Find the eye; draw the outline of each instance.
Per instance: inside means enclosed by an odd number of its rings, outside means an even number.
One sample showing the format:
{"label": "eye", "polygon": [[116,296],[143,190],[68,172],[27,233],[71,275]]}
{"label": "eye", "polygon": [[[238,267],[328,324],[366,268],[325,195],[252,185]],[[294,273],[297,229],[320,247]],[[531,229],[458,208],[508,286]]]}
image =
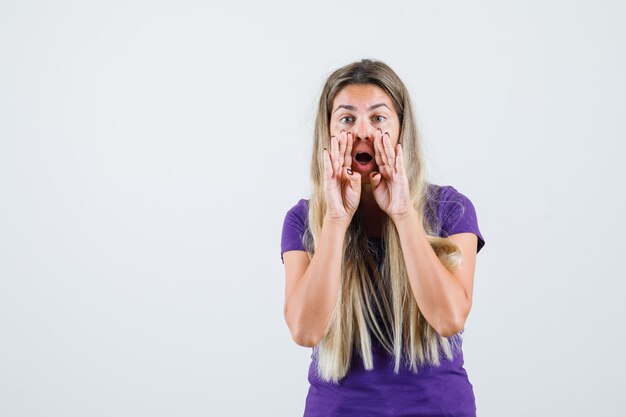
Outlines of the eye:
{"label": "eye", "polygon": [[354,117],[352,116],[344,116],[339,119],[340,123],[344,124],[349,123],[355,122],[354,121]]}
{"label": "eye", "polygon": [[372,118],[375,122],[380,123],[384,122],[386,119],[385,117],[381,115],[377,115]]}

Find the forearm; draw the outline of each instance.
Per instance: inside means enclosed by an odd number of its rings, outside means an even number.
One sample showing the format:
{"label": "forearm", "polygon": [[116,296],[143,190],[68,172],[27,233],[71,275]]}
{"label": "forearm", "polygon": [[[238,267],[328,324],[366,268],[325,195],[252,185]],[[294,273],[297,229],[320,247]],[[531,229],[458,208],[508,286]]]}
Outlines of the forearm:
{"label": "forearm", "polygon": [[341,266],[343,254],[343,245],[348,225],[325,219],[323,224],[317,246],[309,264],[301,279],[296,283],[288,299],[287,312],[290,322],[290,328],[295,340],[299,340],[305,346],[315,346],[323,336],[337,301],[341,279]]}
{"label": "forearm", "polygon": [[461,325],[463,315],[468,301],[462,285],[454,276],[441,262],[428,241],[425,232],[415,209],[412,208],[404,217],[392,219],[398,231],[411,288],[416,301],[424,317],[439,334],[445,337],[455,334]]}

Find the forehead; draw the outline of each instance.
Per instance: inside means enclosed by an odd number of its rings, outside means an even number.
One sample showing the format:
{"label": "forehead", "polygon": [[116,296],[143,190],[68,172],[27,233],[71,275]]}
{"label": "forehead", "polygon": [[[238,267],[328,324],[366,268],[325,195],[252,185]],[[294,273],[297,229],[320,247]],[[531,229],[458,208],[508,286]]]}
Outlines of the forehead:
{"label": "forehead", "polygon": [[385,103],[390,109],[394,109],[393,103],[390,97],[383,89],[376,85],[372,84],[350,84],[338,92],[333,101],[332,109],[333,111],[340,105],[351,105],[356,107],[359,109],[363,108],[366,109],[373,105],[380,103]]}

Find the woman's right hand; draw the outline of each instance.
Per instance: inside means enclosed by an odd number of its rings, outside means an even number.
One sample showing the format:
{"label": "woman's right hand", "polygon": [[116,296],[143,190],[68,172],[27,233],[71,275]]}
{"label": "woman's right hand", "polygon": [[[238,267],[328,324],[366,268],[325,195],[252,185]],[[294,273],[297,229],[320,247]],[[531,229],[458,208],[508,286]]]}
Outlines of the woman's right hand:
{"label": "woman's right hand", "polygon": [[358,207],[361,193],[361,177],[360,173],[352,171],[352,149],[353,139],[352,134],[342,131],[337,139],[334,135],[331,139],[330,150],[324,149],[324,191],[327,209],[325,216],[333,221],[349,224]]}

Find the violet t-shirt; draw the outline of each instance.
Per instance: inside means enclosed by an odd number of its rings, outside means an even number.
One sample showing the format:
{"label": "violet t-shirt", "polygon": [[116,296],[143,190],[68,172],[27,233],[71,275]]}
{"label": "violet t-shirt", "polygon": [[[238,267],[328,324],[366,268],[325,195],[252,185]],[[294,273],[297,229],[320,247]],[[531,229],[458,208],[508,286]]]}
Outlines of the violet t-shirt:
{"label": "violet t-shirt", "polygon": [[[376,339],[372,337],[374,369],[365,370],[358,350],[353,351],[351,364],[347,375],[336,384],[322,381],[317,375],[315,357],[312,352],[308,376],[310,385],[305,405],[304,417],[375,416],[454,416],[473,417],[477,415],[473,387],[468,378],[464,365],[462,343],[458,343],[452,362],[441,354],[441,366],[421,366],[417,375],[402,363],[399,374],[394,373],[394,358],[380,347]],[[452,186],[439,186],[431,184],[428,195],[432,196],[427,203],[427,213],[436,214],[440,227],[439,236],[445,237],[458,233],[470,232],[478,235],[477,252],[481,250],[485,242],[479,229],[475,209],[471,201]],[[284,252],[292,250],[305,250],[302,240],[308,225],[308,200],[302,199],[287,212],[284,220],[281,242],[281,261]],[[381,238],[368,238],[382,253]],[[461,342],[463,330],[455,336]]]}

